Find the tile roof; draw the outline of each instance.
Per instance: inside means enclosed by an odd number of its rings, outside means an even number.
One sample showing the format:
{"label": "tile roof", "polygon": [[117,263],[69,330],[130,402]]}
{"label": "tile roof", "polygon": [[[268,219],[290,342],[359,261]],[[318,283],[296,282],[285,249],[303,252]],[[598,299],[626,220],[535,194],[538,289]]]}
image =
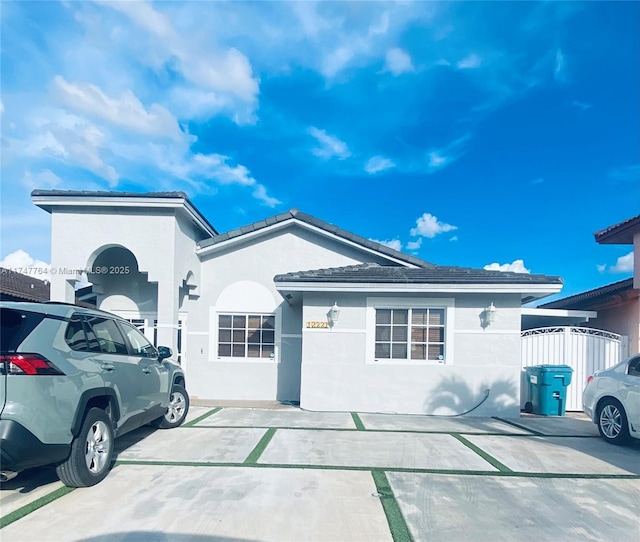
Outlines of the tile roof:
{"label": "tile roof", "polygon": [[235,229],[200,242],[199,247],[206,248],[239,237],[248,233],[259,231],[273,225],[295,219],[325,231],[336,236],[401,261],[420,267],[431,267],[435,265],[419,258],[397,251],[379,243],[372,241],[309,215],[301,212],[296,209],[291,210],[257,222]]}
{"label": "tile roof", "polygon": [[540,305],[538,308],[559,309],[585,309],[605,301],[606,299],[624,292],[633,290],[633,278],[629,278],[624,280],[587,291]]}
{"label": "tile roof", "polygon": [[602,230],[595,232],[594,235],[596,242],[602,244],[633,244],[633,238],[634,234],[640,232],[640,215],[628,219],[622,222],[608,227]]}
{"label": "tile roof", "polygon": [[0,268],[0,294],[4,300],[12,299],[24,301],[33,301],[37,302],[48,301],[50,297],[50,285],[48,282],[4,268]]}
{"label": "tile roof", "polygon": [[515,284],[530,285],[537,284],[562,284],[561,278],[555,276],[537,275],[448,266],[432,266],[420,268],[409,268],[397,266],[381,266],[377,264],[368,263],[364,264],[334,268],[292,272],[275,276],[273,280],[277,283],[287,282],[308,283],[320,282],[325,283],[362,283],[399,284],[403,283],[412,284]]}

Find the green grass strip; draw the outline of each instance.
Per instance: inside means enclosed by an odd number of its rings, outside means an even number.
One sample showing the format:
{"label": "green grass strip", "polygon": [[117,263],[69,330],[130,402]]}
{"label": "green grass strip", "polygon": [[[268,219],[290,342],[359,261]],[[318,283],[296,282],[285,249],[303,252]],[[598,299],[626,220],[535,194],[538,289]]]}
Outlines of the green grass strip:
{"label": "green grass strip", "polygon": [[0,529],[3,528],[51,502],[73,491],[76,488],[62,487],[4,516],[0,518]]}
{"label": "green grass strip", "polygon": [[492,465],[502,472],[514,472],[510,468],[503,464],[499,461],[477,446],[472,443],[461,435],[457,433],[451,433],[451,435],[463,444],[480,456]]}
{"label": "green grass strip", "polygon": [[[448,475],[473,476],[534,478],[557,479],[577,479],[600,480],[612,479],[621,480],[640,480],[640,475],[634,474],[593,474],[571,473],[546,473],[515,471],[475,470],[437,469],[391,467],[384,467],[385,472]],[[199,467],[216,468],[239,467],[291,469],[344,471],[365,471],[380,470],[380,467],[351,466],[341,465],[294,464],[260,463],[251,464],[247,463],[217,462],[164,461],[148,460],[119,460],[116,465],[184,467]]]}
{"label": "green grass strip", "polygon": [[384,472],[380,470],[372,470],[371,472],[385,513],[394,542],[414,542],[403,515],[397,502],[387,478]]}
{"label": "green grass strip", "polygon": [[359,416],[356,412],[350,412],[357,430],[360,431],[365,431],[366,429],[362,421]]}
{"label": "green grass strip", "polygon": [[245,460],[243,464],[255,464],[258,460],[272,439],[276,432],[276,428],[269,428],[265,433],[256,446]]}
{"label": "green grass strip", "polygon": [[221,410],[222,410],[222,407],[217,407],[191,421],[184,424],[183,423],[183,427],[190,427],[211,416]]}

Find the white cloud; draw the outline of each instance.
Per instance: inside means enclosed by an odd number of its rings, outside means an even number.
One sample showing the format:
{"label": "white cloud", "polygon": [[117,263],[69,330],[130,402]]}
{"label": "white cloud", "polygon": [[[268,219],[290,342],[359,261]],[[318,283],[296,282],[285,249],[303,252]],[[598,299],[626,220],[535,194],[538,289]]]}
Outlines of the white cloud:
{"label": "white cloud", "polygon": [[514,261],[511,263],[500,264],[498,263],[494,263],[484,266],[484,270],[493,270],[505,272],[510,272],[530,274],[530,270],[525,267],[523,259],[519,259]]}
{"label": "white cloud", "polygon": [[6,138],[4,151],[10,155],[35,159],[53,158],[68,165],[81,167],[108,181],[109,185],[113,187],[118,183],[119,175],[114,167],[106,163],[102,156],[109,145],[107,134],[97,126],[80,117],[57,110],[45,112],[44,116],[39,116],[33,120],[34,127],[33,134],[23,140]]}
{"label": "white cloud", "polygon": [[434,238],[436,235],[450,231],[456,230],[457,226],[452,225],[439,221],[437,217],[429,213],[425,213],[416,220],[416,227],[410,230],[410,234],[413,236],[420,236],[430,238]]}
{"label": "white cloud", "polygon": [[321,71],[324,76],[328,78],[333,78],[338,73],[344,69],[355,56],[355,51],[353,47],[349,45],[342,45],[335,49],[325,57],[322,63]]}
{"label": "white cloud", "polygon": [[142,0],[134,2],[119,2],[99,0],[93,0],[97,3],[119,11],[125,14],[135,23],[139,26],[161,38],[167,39],[175,37],[171,23],[168,18],[155,10],[149,2]]}
{"label": "white cloud", "polygon": [[439,169],[447,165],[451,160],[451,158],[444,155],[439,151],[432,151],[428,153],[428,164],[430,169]]}
{"label": "white cloud", "polygon": [[402,243],[398,240],[397,239],[393,240],[381,240],[369,239],[372,241],[395,250],[400,251],[402,250]]}
{"label": "white cloud", "polygon": [[152,104],[147,111],[141,102],[132,91],[127,90],[117,99],[108,97],[98,86],[93,84],[69,83],[62,77],[58,75],[53,79],[53,85],[62,103],[74,110],[105,121],[113,125],[141,134],[154,137],[167,137],[178,141],[184,137],[176,119],[167,109],[157,104]]}
{"label": "white cloud", "polygon": [[375,174],[392,168],[397,165],[391,160],[382,156],[375,156],[370,158],[365,165],[365,171],[370,174]]}
{"label": "white cloud", "polygon": [[573,106],[580,108],[578,109],[586,110],[590,109],[592,106],[592,104],[580,101],[575,100],[571,102]]}
{"label": "white cloud", "polygon": [[624,182],[622,183],[631,182],[640,182],[640,164],[636,164],[634,165],[623,166],[617,167],[612,169],[607,172],[607,177],[611,180],[617,182]]}
{"label": "white cloud", "polygon": [[322,146],[313,148],[311,152],[315,155],[326,160],[336,157],[341,160],[345,159],[351,155],[351,153],[346,144],[337,138],[329,135],[325,131],[314,127],[308,128],[308,133],[314,137]]}
{"label": "white cloud", "polygon": [[457,68],[462,69],[474,69],[480,67],[482,60],[476,53],[472,53],[467,56],[461,60],[456,63]]}
{"label": "white cloud", "polygon": [[427,169],[429,173],[433,173],[451,164],[461,157],[464,153],[464,144],[471,138],[471,134],[468,133],[452,141],[444,147],[437,149],[432,149],[426,154],[427,162]]}
{"label": "white cloud", "polygon": [[382,35],[387,33],[389,29],[389,25],[390,19],[388,11],[384,11],[381,16],[379,22],[372,24],[369,28],[369,35]]}
{"label": "white cloud", "polygon": [[567,64],[566,57],[561,49],[557,49],[555,54],[554,73],[554,80],[561,82],[565,82],[567,79]]}
{"label": "white cloud", "polygon": [[273,208],[282,202],[269,195],[265,186],[257,182],[247,167],[241,164],[233,164],[230,157],[216,153],[208,154],[197,154],[184,156],[179,153],[175,155],[165,154],[162,147],[148,147],[148,157],[156,166],[172,175],[189,183],[193,190],[211,192],[211,183],[222,185],[236,185],[246,187],[253,187],[252,196],[266,206]]}
{"label": "white cloud", "polygon": [[49,169],[46,169],[36,173],[31,173],[31,171],[26,172],[21,181],[23,185],[30,189],[41,188],[41,189],[45,188],[52,189],[58,186],[64,181]]}
{"label": "white cloud", "polygon": [[0,267],[12,270],[42,280],[50,280],[50,264],[40,260],[35,259],[22,249],[18,249],[8,255],[0,261]]}
{"label": "white cloud", "polygon": [[540,177],[538,177],[530,182],[531,185],[536,185],[541,184],[544,182],[544,178]]}
{"label": "white cloud", "polygon": [[[146,62],[155,70],[162,70],[167,64],[184,77],[186,89],[214,94],[218,102],[225,104],[225,109],[238,124],[254,123],[259,91],[259,80],[253,76],[253,70],[248,57],[235,47],[222,47],[213,44],[208,34],[195,29],[191,31],[181,27],[181,34],[175,30],[170,17],[158,11],[148,2],[102,2],[107,6],[126,15],[134,24],[148,32],[151,44],[144,42],[144,48],[139,51],[139,61]],[[209,107],[213,98],[201,102]],[[194,20],[205,15],[192,13]],[[211,17],[221,19],[220,14],[213,13]],[[178,21],[184,25],[185,21]]]}
{"label": "white cloud", "polygon": [[458,241],[458,239],[459,239],[457,235],[453,235],[455,236],[452,236],[449,240],[453,242]]}
{"label": "white cloud", "polygon": [[422,236],[415,241],[412,241],[408,242],[406,246],[407,250],[418,250],[420,249],[422,245],[423,240]]}
{"label": "white cloud", "polygon": [[605,273],[607,268],[607,265],[605,264],[599,264],[596,266],[599,273]]}
{"label": "white cloud", "polygon": [[414,71],[414,67],[410,55],[405,51],[399,48],[392,48],[387,51],[385,59],[385,70],[391,72],[395,77],[403,73]]}
{"label": "white cloud", "polygon": [[634,266],[634,252],[632,251],[627,254],[618,258],[615,264],[610,268],[610,272],[615,273],[622,273],[633,272]]}
{"label": "white cloud", "polygon": [[272,208],[282,203],[282,202],[275,198],[271,197],[267,194],[266,188],[262,184],[257,184],[254,189],[253,196],[255,198],[262,202],[265,206]]}

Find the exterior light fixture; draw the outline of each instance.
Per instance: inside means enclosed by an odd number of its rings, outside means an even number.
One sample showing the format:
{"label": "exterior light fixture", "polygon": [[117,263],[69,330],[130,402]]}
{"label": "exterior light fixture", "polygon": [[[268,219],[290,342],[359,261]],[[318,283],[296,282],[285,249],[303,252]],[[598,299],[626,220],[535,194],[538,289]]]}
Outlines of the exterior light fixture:
{"label": "exterior light fixture", "polygon": [[334,302],[334,305],[330,308],[329,313],[328,315],[331,326],[335,325],[338,321],[340,313],[340,308],[337,304],[337,302]]}
{"label": "exterior light fixture", "polygon": [[497,310],[493,303],[492,301],[490,305],[483,310],[484,327],[488,326],[495,321],[495,315]]}

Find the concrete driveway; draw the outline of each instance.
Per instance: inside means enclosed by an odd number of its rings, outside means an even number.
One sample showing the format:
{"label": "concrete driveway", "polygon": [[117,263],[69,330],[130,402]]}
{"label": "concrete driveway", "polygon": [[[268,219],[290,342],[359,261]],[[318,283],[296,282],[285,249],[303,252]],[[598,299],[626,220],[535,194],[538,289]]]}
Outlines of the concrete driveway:
{"label": "concrete driveway", "polygon": [[169,431],[141,429],[118,440],[118,464],[103,482],[92,488],[71,490],[62,486],[52,468],[32,470],[3,485],[0,492],[1,541],[174,541],[178,540],[248,542],[279,541],[361,541],[598,540],[640,540],[640,445],[622,448],[601,441],[593,424],[581,417],[549,418],[525,417],[515,420],[476,418],[443,418],[373,414],[305,412],[295,408],[263,409],[193,407],[184,427]]}

